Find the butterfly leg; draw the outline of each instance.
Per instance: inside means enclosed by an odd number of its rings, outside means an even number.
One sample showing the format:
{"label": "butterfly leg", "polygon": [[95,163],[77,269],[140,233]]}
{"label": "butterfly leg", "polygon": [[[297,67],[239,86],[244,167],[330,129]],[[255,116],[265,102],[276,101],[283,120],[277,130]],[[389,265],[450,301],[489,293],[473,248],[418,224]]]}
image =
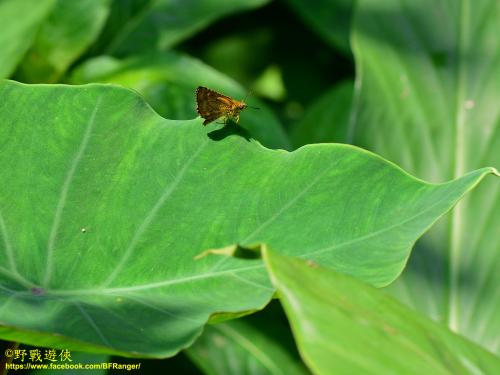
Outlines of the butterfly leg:
{"label": "butterfly leg", "polygon": [[232,117],[228,115],[229,116],[225,116],[224,119],[224,125],[227,126],[225,125],[230,125],[231,121],[234,121]]}

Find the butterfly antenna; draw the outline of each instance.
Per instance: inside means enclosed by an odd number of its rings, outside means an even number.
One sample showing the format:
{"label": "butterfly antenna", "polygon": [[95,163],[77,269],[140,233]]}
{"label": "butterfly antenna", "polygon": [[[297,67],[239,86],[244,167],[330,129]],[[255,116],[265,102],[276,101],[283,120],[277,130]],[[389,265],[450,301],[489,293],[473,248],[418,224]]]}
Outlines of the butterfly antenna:
{"label": "butterfly antenna", "polygon": [[[253,93],[251,92],[253,91],[249,90],[246,95],[244,99],[243,100],[244,103],[246,103],[247,98]],[[260,109],[260,108],[247,105],[248,108],[256,109]]]}
{"label": "butterfly antenna", "polygon": [[252,91],[250,89],[245,96],[243,100],[243,102],[246,102],[247,98],[251,95]]}

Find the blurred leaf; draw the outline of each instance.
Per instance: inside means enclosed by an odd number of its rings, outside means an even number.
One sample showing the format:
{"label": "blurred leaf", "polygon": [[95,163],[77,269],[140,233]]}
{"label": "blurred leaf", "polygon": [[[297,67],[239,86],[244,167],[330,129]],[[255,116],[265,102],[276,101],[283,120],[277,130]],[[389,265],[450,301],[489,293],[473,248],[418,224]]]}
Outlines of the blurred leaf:
{"label": "blurred leaf", "polygon": [[278,66],[274,65],[269,65],[264,71],[257,79],[252,86],[256,93],[262,96],[276,101],[283,100],[286,95],[286,90],[284,86],[281,70]]}
{"label": "blurred leaf", "polygon": [[265,248],[263,254],[270,277],[288,317],[301,354],[305,362],[314,373],[327,375],[376,374],[431,374],[436,375],[495,374],[500,372],[500,360],[489,352],[403,305],[384,293],[351,277],[318,266],[307,261],[279,255]]}
{"label": "blurred leaf", "polygon": [[[240,319],[223,323],[206,326],[202,336],[186,351],[190,358],[208,375],[257,374],[280,374],[284,375],[301,374],[308,374],[308,372],[300,361],[293,357],[283,346],[279,341],[280,337],[272,337],[266,329],[266,325],[257,326],[244,319]],[[267,327],[273,324],[268,322]]]}
{"label": "blurred leaf", "polygon": [[248,23],[247,25],[242,25],[243,31],[233,28],[230,33],[226,31],[227,26],[223,23],[220,27],[220,37],[211,37],[208,35],[201,34],[186,43],[185,47],[190,53],[199,55],[204,62],[238,81],[246,86],[251,86],[257,77],[274,59],[273,41],[275,40],[274,30],[270,29],[266,23],[262,22],[262,26],[253,26],[251,20],[241,17],[235,17],[234,22],[242,23],[244,21]]}
{"label": "blurred leaf", "polygon": [[194,256],[206,249],[223,248],[230,244],[266,243],[287,254],[306,257],[380,286],[391,282],[400,274],[415,240],[493,169],[480,169],[453,181],[437,185],[425,183],[375,155],[349,145],[314,145],[292,152],[267,149],[245,136],[237,126],[203,127],[201,119],[178,121],[162,119],[134,91],[109,85],[25,85],[5,80],[0,85],[0,162],[1,168],[0,201],[0,292],[0,338],[39,346],[131,356],[170,357],[193,342],[210,316],[218,312],[237,312],[262,308],[274,294],[261,261],[210,257],[194,261]]}
{"label": "blurred leaf", "polygon": [[89,50],[89,56],[99,55],[103,53],[116,35],[129,23],[133,23],[134,18],[140,21],[142,15],[147,12],[148,6],[151,0],[112,0],[110,6],[110,11],[103,29],[98,38]]}
{"label": "blurred leaf", "polygon": [[347,136],[353,91],[353,81],[347,81],[337,85],[321,96],[308,108],[300,121],[296,123],[292,129],[291,136],[292,142],[294,147],[299,147],[306,144],[313,143],[336,142],[347,143]]}
{"label": "blurred leaf", "polygon": [[81,0],[75,1],[57,0],[50,15],[44,22],[29,53],[21,66],[20,74],[24,81],[33,82],[56,82],[66,70],[89,46],[97,37],[108,16],[110,0]]}
{"label": "blurred leaf", "polygon": [[[420,177],[433,181],[441,181],[456,177],[482,166],[500,166],[500,138],[498,132],[500,120],[500,49],[497,41],[500,13],[497,1],[489,0],[452,2],[428,0],[404,4],[394,0],[360,0],[358,5],[353,38],[358,74],[359,90],[351,135],[356,143],[376,151]],[[500,354],[500,301],[499,294],[500,242],[498,236],[500,225],[500,185],[491,179],[460,205],[420,242],[401,281],[396,284],[394,291],[403,301],[495,352]]]}
{"label": "blurred leaf", "polygon": [[[296,120],[302,108],[307,106],[319,93],[327,90],[335,83],[345,78],[352,78],[354,67],[352,60],[341,55],[331,48],[301,21],[284,2],[274,2],[258,10],[231,17],[227,22],[220,22],[182,44],[182,48],[194,56],[200,56],[205,62],[254,90],[255,79],[272,77],[275,82],[271,87],[272,91],[259,87],[258,93],[263,97],[286,102],[284,106],[280,103],[270,103],[277,114],[283,118],[285,127],[288,128],[288,123]],[[278,87],[282,85],[284,90]]]}
{"label": "blurred leaf", "polygon": [[104,53],[121,56],[158,49],[165,50],[194,34],[216,20],[236,12],[248,10],[265,4],[270,0],[184,0],[180,1],[166,0],[151,0],[147,1],[141,0],[140,2],[128,1],[125,6],[135,8],[136,12],[119,12],[120,22],[110,19],[114,26],[118,25],[119,29],[111,37]]}
{"label": "blurred leaf", "polygon": [[[230,78],[197,60],[185,55],[169,52],[144,55],[123,60],[118,60],[111,57],[101,57],[90,60],[84,64],[74,73],[72,82],[80,84],[94,82],[113,83],[132,88],[142,94],[151,106],[163,116],[170,119],[190,119],[197,116],[196,107],[195,91],[198,86],[206,86],[238,99],[242,99],[249,93]],[[247,101],[250,105],[260,108],[260,110],[249,108],[242,112],[240,122],[241,126],[248,129],[251,135],[269,147],[286,149],[290,148],[289,140],[277,119],[270,110],[266,108],[264,104],[253,97],[249,97]]]}
{"label": "blurred leaf", "polygon": [[299,15],[303,18],[306,23],[322,37],[333,46],[350,55],[351,51],[349,42],[353,4],[353,0],[285,0],[289,5],[296,10]]}
{"label": "blurred leaf", "polygon": [[0,0],[0,23],[2,29],[0,33],[0,78],[9,77],[14,71],[17,65],[21,60],[33,41],[39,27],[52,8],[54,0]]}

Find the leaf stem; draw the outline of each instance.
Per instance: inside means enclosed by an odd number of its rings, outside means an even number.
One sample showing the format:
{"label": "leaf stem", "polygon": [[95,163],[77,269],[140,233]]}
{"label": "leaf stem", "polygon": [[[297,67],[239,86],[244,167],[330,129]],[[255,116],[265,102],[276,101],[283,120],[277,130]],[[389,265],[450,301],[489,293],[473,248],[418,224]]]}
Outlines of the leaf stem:
{"label": "leaf stem", "polygon": [[[459,37],[458,44],[457,62],[458,66],[457,71],[457,90],[455,132],[454,178],[457,178],[465,173],[464,157],[465,149],[465,105],[466,85],[465,54],[468,48],[469,20],[470,7],[469,0],[463,0],[461,3],[461,16],[458,33]],[[448,319],[448,325],[452,331],[458,331],[459,313],[459,277],[461,265],[461,258],[462,246],[461,239],[463,224],[463,217],[464,201],[453,209],[450,232],[450,273],[449,277],[450,285],[450,293]]]}

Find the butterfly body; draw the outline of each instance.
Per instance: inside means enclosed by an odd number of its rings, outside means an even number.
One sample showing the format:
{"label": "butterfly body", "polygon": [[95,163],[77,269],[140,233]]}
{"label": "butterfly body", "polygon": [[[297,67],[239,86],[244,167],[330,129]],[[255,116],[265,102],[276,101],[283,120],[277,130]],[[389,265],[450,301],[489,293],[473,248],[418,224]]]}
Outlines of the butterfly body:
{"label": "butterfly body", "polygon": [[239,123],[239,116],[241,111],[247,107],[247,104],[242,101],[236,100],[205,87],[198,87],[196,91],[197,111],[204,120],[203,125],[206,125],[219,118],[224,117],[225,121],[232,120]]}

